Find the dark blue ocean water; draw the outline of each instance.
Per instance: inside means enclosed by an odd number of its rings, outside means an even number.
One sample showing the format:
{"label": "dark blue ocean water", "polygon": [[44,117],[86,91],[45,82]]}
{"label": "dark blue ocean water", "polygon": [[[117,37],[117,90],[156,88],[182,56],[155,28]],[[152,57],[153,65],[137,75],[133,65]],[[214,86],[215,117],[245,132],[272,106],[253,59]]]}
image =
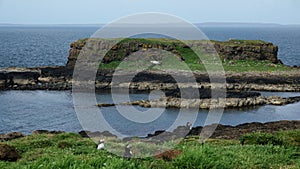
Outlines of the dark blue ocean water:
{"label": "dark blue ocean water", "polygon": [[[0,67],[12,67],[10,66],[26,67],[56,65],[66,65],[68,53],[70,43],[78,39],[89,37],[99,29],[96,27],[24,27],[0,27]],[[257,39],[271,42],[279,46],[279,57],[286,65],[300,65],[300,27],[277,26],[279,27],[255,27],[251,28],[243,27],[205,27],[200,29],[211,39],[216,40],[228,40],[229,38],[238,39]]]}

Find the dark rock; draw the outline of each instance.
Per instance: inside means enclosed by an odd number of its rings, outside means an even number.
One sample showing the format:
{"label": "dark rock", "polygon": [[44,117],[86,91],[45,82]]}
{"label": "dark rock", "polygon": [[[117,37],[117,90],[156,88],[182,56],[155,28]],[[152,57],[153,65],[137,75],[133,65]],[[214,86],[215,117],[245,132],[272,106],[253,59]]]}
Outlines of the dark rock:
{"label": "dark rock", "polygon": [[11,132],[13,133],[1,134],[0,135],[0,141],[7,141],[19,138],[25,137],[25,135],[19,132]]}
{"label": "dark rock", "polygon": [[33,134],[60,134],[65,132],[62,131],[56,131],[42,130],[36,130],[31,133]]}
{"label": "dark rock", "polygon": [[97,104],[98,107],[110,107],[115,106],[115,104],[103,103]]}
{"label": "dark rock", "polygon": [[157,130],[159,131],[155,131],[154,134],[148,134],[147,138],[148,137],[152,137],[157,136],[165,132],[164,130]]}
{"label": "dark rock", "polygon": [[[168,97],[172,97],[190,99],[197,99],[201,98],[202,99],[206,99],[211,98],[211,94],[212,90],[210,89],[204,89],[198,88],[200,89],[190,88],[182,88],[184,89],[179,89],[169,90],[165,92],[165,95]],[[261,95],[259,92],[255,92],[237,91],[227,91],[226,94],[226,98],[242,98],[253,97],[257,97]],[[217,89],[215,93],[218,93]]]}
{"label": "dark rock", "polygon": [[154,157],[157,159],[163,160],[170,161],[179,156],[183,153],[182,152],[181,150],[170,150],[166,151],[162,153],[155,155]]}
{"label": "dark rock", "polygon": [[[256,132],[260,132],[273,133],[282,130],[292,130],[299,129],[300,127],[300,121],[278,121],[276,122],[261,123],[255,122],[251,123],[247,123],[235,126],[228,126],[219,124],[217,128],[214,132],[211,138],[233,139],[238,139],[243,135],[249,133]],[[191,133],[199,133],[202,132],[196,129],[198,128],[193,128]],[[193,131],[193,130],[197,130],[198,131]]]}
{"label": "dark rock", "polygon": [[82,136],[81,137],[85,138],[96,137],[116,137],[118,136],[114,135],[108,131],[101,132],[97,131],[96,132],[86,131],[81,131],[78,133]]}
{"label": "dark rock", "polygon": [[11,146],[6,144],[0,143],[0,160],[3,161],[17,161],[20,157],[19,153],[17,152],[15,148]]}

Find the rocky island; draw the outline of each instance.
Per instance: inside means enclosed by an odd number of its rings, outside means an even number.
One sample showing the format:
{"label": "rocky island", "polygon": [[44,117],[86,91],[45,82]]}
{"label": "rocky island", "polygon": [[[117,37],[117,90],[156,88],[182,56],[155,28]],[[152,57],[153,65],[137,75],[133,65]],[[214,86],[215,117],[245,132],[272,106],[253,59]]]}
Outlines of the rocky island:
{"label": "rocky island", "polygon": [[[203,90],[209,90],[211,87],[209,76],[203,67],[203,63],[191,51],[190,46],[201,46],[205,53],[212,53],[211,49],[207,46],[212,45],[220,57],[226,74],[226,87],[229,92],[227,95],[231,92],[231,96],[226,98],[225,107],[229,108],[270,104],[279,105],[291,103],[299,101],[299,97],[291,98],[286,98],[274,97],[268,98],[257,95],[259,94],[249,95],[249,91],[282,91],[295,92],[300,91],[300,79],[299,68],[294,68],[283,65],[277,56],[278,50],[278,46],[263,41],[245,40],[229,40],[225,42],[213,41],[193,41],[189,47],[180,41],[168,39],[137,39],[133,38],[123,40],[117,43],[108,51],[100,64],[96,77],[95,84],[96,90],[101,90],[113,88],[120,88],[129,87],[130,90],[147,91],[154,90],[173,91],[179,88],[199,88],[200,94],[203,95]],[[27,68],[6,68],[0,70],[0,90],[70,90],[72,87],[72,79],[74,67],[77,59],[89,39],[81,39],[70,44],[70,48],[67,65],[63,66]],[[115,72],[115,69],[121,61],[126,60],[129,55],[138,51],[147,51],[153,49],[159,49],[173,53],[181,61],[187,62],[188,66],[193,67],[193,74],[197,84],[189,84],[188,82],[175,80],[187,75],[185,70],[167,70],[160,71],[153,69],[149,69],[137,72],[131,69]],[[130,104],[139,105],[145,107],[160,107],[162,102],[166,102],[168,107],[180,107],[178,103],[186,102],[185,98],[174,97],[174,91],[172,96],[163,97],[158,100],[148,101],[140,101],[124,104]],[[209,104],[212,100],[208,98],[192,98],[194,104],[180,105],[184,107],[190,107],[209,108]],[[112,83],[112,78],[125,77],[135,76],[131,81],[122,81],[122,83]],[[91,45],[97,45],[99,50],[108,45],[101,41],[97,41]],[[157,59],[157,56],[151,56],[145,60],[153,59]],[[221,100],[216,100],[212,102],[223,101]],[[98,106],[105,106],[102,103]]]}

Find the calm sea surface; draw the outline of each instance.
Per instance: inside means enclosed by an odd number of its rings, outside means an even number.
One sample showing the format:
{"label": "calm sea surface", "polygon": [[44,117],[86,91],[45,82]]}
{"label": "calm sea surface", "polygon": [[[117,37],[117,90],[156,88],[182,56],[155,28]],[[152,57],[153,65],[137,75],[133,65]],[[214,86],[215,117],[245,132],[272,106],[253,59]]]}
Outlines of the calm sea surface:
{"label": "calm sea surface", "polygon": [[[73,107],[72,95],[70,91],[0,91],[0,101],[1,105],[0,114],[0,133],[4,133],[14,131],[20,131],[28,134],[34,130],[40,129],[53,130],[72,131],[76,132],[82,130],[82,129]],[[230,109],[224,111],[220,124],[236,125],[249,122],[266,122],[282,120],[300,120],[299,110],[300,102],[284,106],[272,106],[268,105],[247,109]],[[179,111],[176,109],[167,109],[154,121],[146,124],[136,123],[128,120],[119,114],[115,107],[107,107],[100,109],[107,122],[117,131],[126,135],[141,136],[159,130],[168,129],[177,118]],[[112,99],[110,94],[106,92],[96,94],[97,101],[103,103],[112,103]],[[208,113],[206,110],[201,110],[198,114],[197,119],[193,126],[201,126],[203,125]],[[287,93],[289,92],[278,93],[262,92],[264,96],[276,95],[284,97],[296,96],[300,96],[300,93]],[[141,93],[139,94],[131,94],[129,99],[133,100],[148,99],[150,95]],[[141,111],[149,110],[146,108],[136,107],[135,108]],[[92,104],[90,107],[85,108],[87,109],[96,107]]]}
{"label": "calm sea surface", "polygon": [[[15,131],[19,131],[27,134],[34,130],[41,129],[51,130],[76,131],[82,130],[81,126],[74,110],[71,91],[0,91],[0,133],[5,133]],[[91,36],[98,28],[66,27],[0,27],[0,68],[13,66],[26,67],[56,65],[66,65],[68,53],[70,43],[78,39]],[[294,27],[238,28],[234,27],[218,28],[210,28],[206,27],[201,29],[210,39],[219,40],[226,40],[230,38],[241,39],[259,39],[271,42],[279,46],[279,57],[285,64],[292,65],[300,65],[300,29]],[[236,125],[248,122],[264,122],[282,120],[300,120],[299,109],[300,103],[283,106],[264,106],[248,109],[234,109],[225,111],[221,120],[222,124]],[[131,122],[121,116],[114,107],[100,108],[105,118],[114,129],[124,134],[136,136],[142,136],[157,130],[167,129],[176,119],[179,112],[175,109],[168,109],[158,118],[154,121],[148,124],[143,124]],[[208,111],[200,111],[193,126],[198,126],[203,125]],[[108,93],[97,93],[97,101],[111,103],[111,95]],[[262,95],[300,96],[300,93],[273,93],[263,92]],[[131,100],[148,99],[149,94],[130,94]],[[144,111],[148,109],[137,107],[135,108]]]}
{"label": "calm sea surface", "polygon": [[[66,65],[68,53],[70,43],[78,39],[90,37],[99,28],[93,27],[84,28],[82,27],[0,27],[0,67],[9,67],[11,66],[26,67],[56,65]],[[230,38],[237,39],[252,39],[257,40],[257,39],[271,42],[279,46],[279,58],[287,65],[300,65],[300,27],[293,27],[282,26],[278,27],[258,27],[254,28],[236,27],[205,27],[200,29],[208,36],[209,39],[226,41]]]}

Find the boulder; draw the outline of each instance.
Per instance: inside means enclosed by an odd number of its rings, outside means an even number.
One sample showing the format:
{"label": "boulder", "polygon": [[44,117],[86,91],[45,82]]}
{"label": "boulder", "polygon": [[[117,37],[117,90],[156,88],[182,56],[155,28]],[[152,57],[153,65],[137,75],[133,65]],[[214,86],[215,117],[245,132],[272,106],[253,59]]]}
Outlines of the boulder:
{"label": "boulder", "polygon": [[65,132],[62,131],[55,131],[41,130],[36,130],[32,132],[33,136],[35,134],[60,134]]}
{"label": "boulder", "polygon": [[19,132],[11,132],[13,133],[1,134],[0,135],[0,141],[7,141],[19,138],[26,136],[25,135]]}
{"label": "boulder", "polygon": [[166,151],[160,154],[153,156],[157,159],[160,159],[170,161],[179,156],[183,153],[182,152],[181,150],[169,150],[167,151]]}
{"label": "boulder", "polygon": [[19,153],[18,153],[14,147],[6,144],[0,143],[0,160],[3,161],[17,161],[20,157]]}

